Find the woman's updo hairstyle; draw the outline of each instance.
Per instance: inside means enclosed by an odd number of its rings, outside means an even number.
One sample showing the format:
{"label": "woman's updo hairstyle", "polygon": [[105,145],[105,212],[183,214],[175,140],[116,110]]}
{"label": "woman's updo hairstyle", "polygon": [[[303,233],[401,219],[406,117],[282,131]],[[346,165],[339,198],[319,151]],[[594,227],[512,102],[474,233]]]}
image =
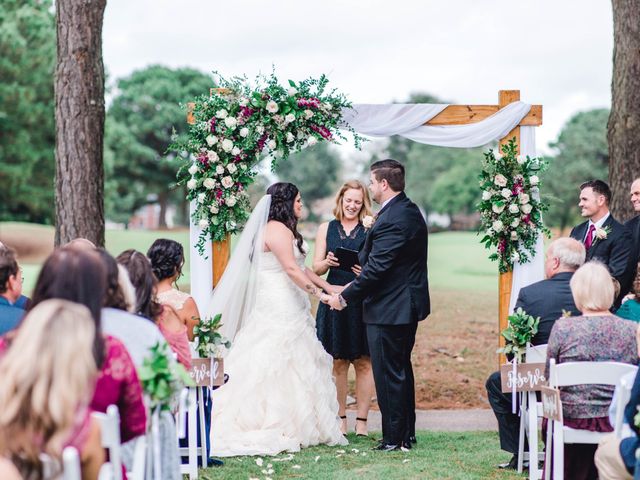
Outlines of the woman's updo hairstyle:
{"label": "woman's updo hairstyle", "polygon": [[272,185],[268,188],[266,193],[271,195],[271,202],[268,221],[272,220],[279,221],[289,228],[295,237],[298,249],[302,254],[306,254],[303,248],[303,240],[302,236],[297,230],[298,220],[294,213],[294,206],[295,200],[300,190],[294,184],[281,182]]}
{"label": "woman's updo hairstyle", "polygon": [[158,239],[153,242],[146,255],[150,260],[153,272],[156,277],[159,281],[173,276],[177,274],[180,278],[182,267],[184,263],[184,251],[182,245],[174,240],[166,239]]}

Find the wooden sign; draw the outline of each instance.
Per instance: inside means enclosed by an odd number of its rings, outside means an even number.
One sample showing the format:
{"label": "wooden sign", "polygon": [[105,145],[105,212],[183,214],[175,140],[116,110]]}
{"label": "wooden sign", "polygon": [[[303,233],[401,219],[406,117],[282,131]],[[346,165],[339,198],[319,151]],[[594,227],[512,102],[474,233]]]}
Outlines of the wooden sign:
{"label": "wooden sign", "polygon": [[561,399],[560,398],[560,391],[556,388],[545,386],[540,389],[543,409],[543,416],[551,420],[562,422],[563,420]]}
{"label": "wooden sign", "polygon": [[525,363],[517,364],[514,372],[513,364],[509,363],[501,365],[501,377],[502,391],[506,393],[511,393],[515,382],[516,392],[531,391],[539,391],[542,386],[548,384],[544,376],[545,368],[545,363]]}
{"label": "wooden sign", "polygon": [[211,387],[224,385],[224,364],[222,358],[212,358],[210,359],[196,358],[191,359],[192,366],[188,373],[198,387]]}

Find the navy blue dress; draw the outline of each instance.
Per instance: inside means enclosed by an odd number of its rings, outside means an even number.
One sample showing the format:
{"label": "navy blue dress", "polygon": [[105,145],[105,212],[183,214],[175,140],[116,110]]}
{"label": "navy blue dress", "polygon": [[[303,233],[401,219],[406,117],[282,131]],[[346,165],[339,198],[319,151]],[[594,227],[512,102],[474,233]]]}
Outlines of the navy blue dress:
{"label": "navy blue dress", "polygon": [[[337,359],[353,360],[363,356],[369,356],[365,325],[362,320],[362,306],[360,301],[340,311],[330,309],[328,305],[320,303],[318,309],[316,319],[316,326],[318,337],[327,352]],[[363,224],[359,223],[347,236],[339,220],[332,220],[328,225],[326,241],[327,251],[335,252],[337,248],[341,247],[358,251],[362,248],[366,234]],[[355,274],[338,269],[330,268],[326,281],[333,285],[344,285],[355,279]]]}

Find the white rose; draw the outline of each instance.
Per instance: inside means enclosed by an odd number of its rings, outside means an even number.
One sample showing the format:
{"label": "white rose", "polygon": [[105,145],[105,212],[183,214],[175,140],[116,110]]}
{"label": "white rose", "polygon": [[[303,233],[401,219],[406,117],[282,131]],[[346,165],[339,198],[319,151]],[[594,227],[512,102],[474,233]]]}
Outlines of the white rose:
{"label": "white rose", "polygon": [[510,225],[513,228],[517,228],[519,226],[520,222],[520,220],[518,218],[514,218]]}
{"label": "white rose", "polygon": [[228,221],[226,225],[227,230],[234,230],[236,227],[236,223],[232,221]]}
{"label": "white rose", "polygon": [[295,140],[295,136],[290,132],[287,132],[286,137],[286,141],[289,143],[293,142]]}
{"label": "white rose", "polygon": [[520,260],[520,256],[518,252],[516,251],[514,251],[511,256],[511,261],[514,263],[519,261]]}
{"label": "white rose", "polygon": [[216,174],[221,175],[224,173],[224,167],[221,165],[217,165],[216,168]]}
{"label": "white rose", "polygon": [[519,209],[518,205],[514,204],[511,204],[509,207],[509,212],[513,214],[515,214],[519,213]]}
{"label": "white rose", "polygon": [[226,117],[224,121],[226,126],[231,129],[235,129],[237,125],[237,119],[234,117]]}
{"label": "white rose", "polygon": [[312,110],[306,109],[304,112],[305,117],[307,120],[313,117],[314,114]]}
{"label": "white rose", "polygon": [[532,206],[529,204],[525,204],[520,207],[522,212],[525,214],[527,214],[531,213],[532,209]]}
{"label": "white rose", "polygon": [[240,163],[239,165],[240,169],[244,171],[245,170],[247,169],[247,165],[244,163]]}
{"label": "white rose", "polygon": [[246,138],[247,137],[249,133],[249,129],[247,127],[243,127],[240,131],[240,136],[244,138]]}
{"label": "white rose", "polygon": [[206,229],[209,225],[209,221],[206,219],[201,219],[199,222],[199,227],[202,229]]}
{"label": "white rose", "polygon": [[516,159],[518,164],[522,165],[523,164],[526,162],[526,157],[522,155],[518,155]]}
{"label": "white rose", "polygon": [[273,150],[275,149],[277,145],[276,141],[272,139],[273,140],[269,140],[268,145],[269,149]]}
{"label": "white rose", "polygon": [[246,97],[241,97],[241,99],[239,101],[239,105],[244,106],[248,105],[249,99]]}
{"label": "white rose", "polygon": [[228,172],[232,174],[236,172],[237,170],[237,168],[235,164],[232,163],[227,166],[227,168]]}
{"label": "white rose", "polygon": [[215,205],[211,205],[209,209],[210,213],[214,214],[214,215],[218,213],[219,211],[218,206],[214,204]]}
{"label": "white rose", "polygon": [[234,147],[231,152],[232,154],[232,155],[236,156],[240,154],[241,153],[241,149],[237,147]]}
{"label": "white rose", "polygon": [[197,186],[197,180],[192,178],[187,183],[187,188],[190,190],[192,190],[196,188]]}
{"label": "white rose", "polygon": [[205,201],[206,197],[206,193],[203,192],[203,193],[198,194],[197,198],[198,202],[203,203]]}
{"label": "white rose", "polygon": [[227,117],[228,116],[228,112],[224,109],[221,109],[216,112],[216,117],[223,119]]}
{"label": "white rose", "polygon": [[288,95],[290,96],[294,96],[299,92],[294,87],[290,87],[288,90]]}
{"label": "white rose", "polygon": [[292,123],[294,120],[295,122],[295,115],[291,113],[290,113],[285,116],[285,122],[288,123]]}
{"label": "white rose", "polygon": [[500,187],[506,187],[507,183],[507,181],[506,177],[501,174],[499,174],[495,176],[494,181],[495,184]]}
{"label": "white rose", "polygon": [[225,202],[227,206],[232,207],[236,205],[237,201],[235,197],[233,196],[229,196],[225,201]]}
{"label": "white rose", "polygon": [[505,199],[509,199],[511,196],[511,190],[507,188],[504,188],[501,190],[501,194]]}
{"label": "white rose", "polygon": [[256,127],[256,131],[260,134],[263,134],[265,130],[265,127],[263,125],[259,125]]}
{"label": "white rose", "polygon": [[209,161],[213,163],[214,162],[218,161],[219,157],[217,153],[214,151],[208,151],[207,153],[207,157]]}
{"label": "white rose", "polygon": [[233,149],[234,145],[231,139],[224,139],[222,143],[222,147],[225,152],[229,152]]}
{"label": "white rose", "polygon": [[538,185],[539,181],[539,179],[537,175],[534,175],[529,178],[529,180],[531,185],[533,186]]}
{"label": "white rose", "polygon": [[307,141],[308,145],[311,146],[316,145],[318,141],[317,140],[315,136],[309,136],[308,140]]}
{"label": "white rose", "polygon": [[497,220],[493,222],[492,227],[493,230],[498,233],[502,231],[504,227],[503,223],[499,220]]}
{"label": "white rose", "polygon": [[503,205],[494,204],[492,207],[492,211],[498,214],[502,213],[504,210],[505,206]]}
{"label": "white rose", "polygon": [[266,104],[266,108],[269,113],[276,113],[278,110],[278,105],[275,101],[271,100]]}
{"label": "white rose", "polygon": [[519,200],[521,204],[528,204],[530,200],[530,198],[528,194],[522,193],[519,196]]}
{"label": "white rose", "polygon": [[510,237],[512,241],[514,241],[518,239],[518,235],[516,231],[512,231]]}
{"label": "white rose", "polygon": [[486,191],[486,190],[482,192],[482,200],[487,201],[485,200],[489,200],[492,196],[492,194],[490,191]]}
{"label": "white rose", "polygon": [[209,135],[206,137],[206,141],[209,146],[212,146],[217,143],[218,140],[216,136],[212,135]]}
{"label": "white rose", "polygon": [[212,178],[206,178],[203,182],[203,186],[207,189],[213,189],[215,186],[216,181]]}
{"label": "white rose", "polygon": [[189,174],[194,175],[199,171],[198,166],[194,163],[189,167],[188,172]]}
{"label": "white rose", "polygon": [[233,183],[233,179],[229,176],[226,176],[222,178],[221,182],[223,186],[223,187],[228,189],[232,187],[234,182]]}

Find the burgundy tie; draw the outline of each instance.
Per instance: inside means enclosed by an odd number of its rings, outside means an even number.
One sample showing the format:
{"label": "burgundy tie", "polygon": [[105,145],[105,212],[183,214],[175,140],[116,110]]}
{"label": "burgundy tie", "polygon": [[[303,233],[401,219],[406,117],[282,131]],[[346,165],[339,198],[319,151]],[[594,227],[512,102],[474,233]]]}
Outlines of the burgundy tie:
{"label": "burgundy tie", "polygon": [[584,243],[586,250],[589,250],[593,243],[593,239],[594,233],[596,228],[594,224],[591,224],[590,226]]}

